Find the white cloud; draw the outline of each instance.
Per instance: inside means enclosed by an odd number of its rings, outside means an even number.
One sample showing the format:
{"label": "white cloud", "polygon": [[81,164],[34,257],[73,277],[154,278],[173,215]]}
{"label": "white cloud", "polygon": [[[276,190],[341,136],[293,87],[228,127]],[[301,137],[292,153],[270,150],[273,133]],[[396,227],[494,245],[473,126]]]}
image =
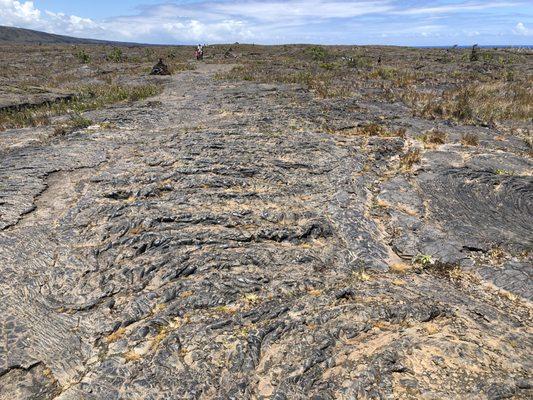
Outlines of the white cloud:
{"label": "white cloud", "polygon": [[391,0],[313,0],[229,1],[223,2],[203,1],[179,5],[170,3],[142,7],[139,15],[112,18],[97,22],[90,19],[36,9],[32,1],[0,0],[0,24],[18,26],[56,33],[109,39],[114,40],[140,41],[158,37],[165,37],[179,42],[200,41],[214,42],[223,41],[267,40],[275,36],[279,38],[296,28],[332,18],[346,19],[364,15],[392,10]]}
{"label": "white cloud", "polygon": [[[499,24],[500,17],[526,4],[523,0],[499,0],[485,1],[477,0],[432,2],[429,6],[412,6],[423,2],[406,2],[398,0],[229,0],[222,1],[205,0],[183,3],[161,0],[162,4],[140,6],[137,15],[113,17],[98,21],[78,16],[52,12],[36,8],[33,1],[13,0],[0,0],[0,25],[9,25],[74,36],[121,41],[164,43],[219,42],[251,42],[262,43],[301,42],[344,43],[358,41],[379,43],[379,37],[398,38],[408,38],[411,43],[417,42],[413,38],[456,37],[465,27],[470,32],[482,32],[480,36],[494,36],[497,28],[505,30],[508,36],[530,36],[532,31],[520,21],[511,32],[503,26],[509,26],[509,22]],[[483,10],[490,10],[495,15],[493,24],[485,24],[474,17]],[[467,16],[468,22],[460,18]],[[463,31],[464,38],[469,36]]]}
{"label": "white cloud", "polygon": [[515,34],[519,35],[528,36],[533,35],[533,30],[530,29],[525,26],[522,22],[518,22],[515,27],[513,31]]}
{"label": "white cloud", "polygon": [[[32,1],[0,0],[0,25],[15,26],[45,31],[51,33],[63,34],[76,36],[126,41],[141,41],[153,38],[162,37],[179,42],[242,40],[251,39],[253,35],[251,28],[247,22],[238,18],[233,18],[223,13],[210,13],[190,5],[180,7],[170,4],[155,6],[147,10],[144,14],[126,17],[119,17],[97,22],[88,18],[36,9]],[[206,8],[205,4],[200,4],[200,8]]]}
{"label": "white cloud", "polygon": [[410,8],[403,10],[399,10],[394,13],[398,14],[409,15],[432,14],[445,14],[461,12],[476,11],[498,8],[505,8],[517,6],[521,4],[514,2],[490,2],[474,3],[468,2],[466,3],[461,3],[438,6],[430,7]]}
{"label": "white cloud", "polygon": [[111,19],[105,22],[106,29],[119,32],[121,36],[130,39],[142,32],[145,37],[159,33],[178,41],[232,42],[237,41],[267,41],[286,36],[299,27],[308,26],[329,19],[347,19],[374,13],[384,12],[392,9],[390,0],[376,1],[333,0],[239,1],[218,2],[206,1],[179,5],[169,3],[142,8],[142,14]]}
{"label": "white cloud", "polygon": [[11,26],[14,25],[26,23],[32,23],[40,19],[41,12],[35,8],[32,1],[28,1],[22,2],[10,0],[0,0],[0,23]]}
{"label": "white cloud", "polygon": [[446,26],[440,25],[414,25],[409,27],[402,27],[400,26],[392,27],[386,30],[380,29],[382,37],[393,37],[399,35],[413,36],[432,37],[436,37],[440,36],[442,32],[446,31]]}
{"label": "white cloud", "polygon": [[287,1],[266,1],[232,2],[211,4],[210,8],[216,12],[223,14],[237,15],[242,17],[259,20],[274,21],[291,19],[308,18],[324,19],[337,18],[351,18],[368,14],[386,12],[393,9],[390,1],[345,1],[311,0],[291,0]]}
{"label": "white cloud", "polygon": [[0,0],[0,25],[15,26],[46,31],[52,33],[76,35],[82,34],[94,34],[102,29],[98,24],[90,19],[61,13],[54,13],[47,11],[43,12],[35,7],[33,1]]}

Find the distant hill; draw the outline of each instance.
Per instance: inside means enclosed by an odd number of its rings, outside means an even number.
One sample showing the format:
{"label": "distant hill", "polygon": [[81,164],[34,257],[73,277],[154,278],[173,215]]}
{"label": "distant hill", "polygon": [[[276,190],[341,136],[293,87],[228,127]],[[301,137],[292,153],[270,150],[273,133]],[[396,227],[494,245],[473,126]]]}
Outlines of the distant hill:
{"label": "distant hill", "polygon": [[134,43],[128,43],[107,41],[91,39],[78,38],[67,36],[52,34],[39,31],[13,27],[0,26],[0,44],[14,43],[25,44],[111,44],[138,45]]}

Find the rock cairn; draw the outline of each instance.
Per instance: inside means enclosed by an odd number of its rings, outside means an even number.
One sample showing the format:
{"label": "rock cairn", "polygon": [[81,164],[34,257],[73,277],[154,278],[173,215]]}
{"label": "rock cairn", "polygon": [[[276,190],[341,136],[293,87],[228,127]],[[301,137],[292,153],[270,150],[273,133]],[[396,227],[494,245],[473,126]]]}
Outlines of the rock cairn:
{"label": "rock cairn", "polygon": [[161,58],[160,58],[157,64],[153,67],[151,73],[150,71],[150,75],[171,75],[171,73],[168,67],[163,61]]}

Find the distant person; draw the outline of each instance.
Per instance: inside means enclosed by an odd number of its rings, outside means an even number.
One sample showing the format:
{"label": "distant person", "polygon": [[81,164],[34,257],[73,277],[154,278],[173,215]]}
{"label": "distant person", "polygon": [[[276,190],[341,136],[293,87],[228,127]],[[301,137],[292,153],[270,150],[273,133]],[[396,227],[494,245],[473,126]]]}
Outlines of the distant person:
{"label": "distant person", "polygon": [[196,51],[196,58],[197,60],[201,60],[203,59],[204,51],[204,46],[200,44],[198,44]]}

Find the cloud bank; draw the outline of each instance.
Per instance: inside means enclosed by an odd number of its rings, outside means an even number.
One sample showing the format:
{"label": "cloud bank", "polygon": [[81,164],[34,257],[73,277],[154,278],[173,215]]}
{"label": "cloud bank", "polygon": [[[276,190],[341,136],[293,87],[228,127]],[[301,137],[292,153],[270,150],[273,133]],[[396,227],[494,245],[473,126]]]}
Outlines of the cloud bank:
{"label": "cloud bank", "polygon": [[242,0],[170,2],[153,5],[139,5],[137,15],[113,16],[100,20],[39,9],[33,1],[0,0],[0,25],[16,26],[60,34],[111,40],[173,44],[204,42],[210,43],[221,42],[290,43],[299,42],[328,43],[368,43],[427,45],[465,43],[474,36],[489,44],[530,44],[533,34],[531,29],[533,6],[524,1],[434,1],[430,3],[413,0],[408,1],[390,0],[286,0]]}

